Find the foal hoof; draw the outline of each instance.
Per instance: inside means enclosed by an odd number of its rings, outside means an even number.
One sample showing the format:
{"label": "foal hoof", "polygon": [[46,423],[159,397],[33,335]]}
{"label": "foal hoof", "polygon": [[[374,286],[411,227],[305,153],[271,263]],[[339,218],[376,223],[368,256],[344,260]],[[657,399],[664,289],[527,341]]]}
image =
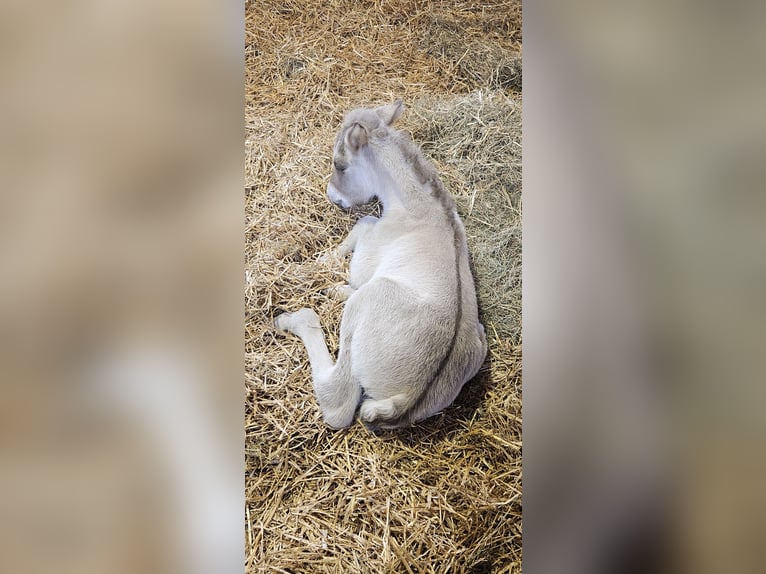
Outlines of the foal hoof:
{"label": "foal hoof", "polygon": [[344,283],[342,283],[319,291],[322,295],[337,301],[346,301],[354,292],[356,290],[349,285]]}
{"label": "foal hoof", "polygon": [[289,313],[283,312],[275,317],[273,321],[273,327],[278,331],[284,333],[286,332],[286,328],[285,324],[286,320],[286,315],[289,315]]}
{"label": "foal hoof", "polygon": [[281,332],[296,332],[296,329],[300,329],[304,327],[320,328],[319,319],[315,312],[312,309],[304,308],[291,313],[283,313],[277,316],[274,320],[274,327]]}

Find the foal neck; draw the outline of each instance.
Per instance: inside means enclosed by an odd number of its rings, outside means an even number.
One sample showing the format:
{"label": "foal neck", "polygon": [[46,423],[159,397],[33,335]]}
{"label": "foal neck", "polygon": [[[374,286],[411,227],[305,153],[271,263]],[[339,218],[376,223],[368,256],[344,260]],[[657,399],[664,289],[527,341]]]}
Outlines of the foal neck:
{"label": "foal neck", "polygon": [[[424,216],[454,205],[448,197],[434,169],[421,156],[417,165],[401,157],[389,157],[380,161],[384,167],[380,191],[378,198],[383,206],[383,213],[405,213],[415,216]],[[429,168],[429,172],[424,172],[423,168],[424,164]],[[445,204],[445,198],[449,204]]]}

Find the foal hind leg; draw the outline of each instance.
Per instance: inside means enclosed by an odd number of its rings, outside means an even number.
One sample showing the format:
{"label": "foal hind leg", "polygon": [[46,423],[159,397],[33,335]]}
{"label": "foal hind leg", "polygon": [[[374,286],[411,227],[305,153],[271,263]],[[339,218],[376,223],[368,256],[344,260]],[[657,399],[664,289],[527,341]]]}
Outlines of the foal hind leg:
{"label": "foal hind leg", "polygon": [[334,364],[328,350],[318,317],[313,310],[305,308],[293,313],[285,313],[275,318],[275,327],[280,330],[290,332],[298,336],[303,342],[307,350],[311,366],[313,387],[325,422],[332,428],[344,428],[352,424],[361,394],[361,389],[351,376],[349,358],[343,348],[339,354],[339,360]]}
{"label": "foal hind leg", "polygon": [[[408,395],[401,393],[381,400],[367,399],[362,402],[359,413],[362,421],[372,424],[395,420],[405,413],[413,401]],[[381,424],[383,428],[388,428],[385,424]]]}

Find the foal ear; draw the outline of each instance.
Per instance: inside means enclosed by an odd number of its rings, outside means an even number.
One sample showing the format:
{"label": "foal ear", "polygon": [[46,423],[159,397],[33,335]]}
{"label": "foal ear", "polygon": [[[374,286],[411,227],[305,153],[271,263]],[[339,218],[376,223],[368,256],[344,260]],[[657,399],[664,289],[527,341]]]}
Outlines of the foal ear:
{"label": "foal ear", "polygon": [[360,123],[356,123],[346,132],[345,141],[346,148],[354,152],[355,152],[368,142],[368,135],[366,130]]}
{"label": "foal ear", "polygon": [[402,99],[397,99],[394,103],[378,107],[374,110],[386,125],[391,125],[401,114],[404,108]]}

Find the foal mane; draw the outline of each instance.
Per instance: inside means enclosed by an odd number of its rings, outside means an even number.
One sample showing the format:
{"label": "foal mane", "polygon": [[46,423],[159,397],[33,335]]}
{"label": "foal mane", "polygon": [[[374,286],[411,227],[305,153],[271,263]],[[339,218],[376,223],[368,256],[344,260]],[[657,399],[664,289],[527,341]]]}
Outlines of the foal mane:
{"label": "foal mane", "polygon": [[391,129],[388,135],[389,141],[398,148],[402,156],[411,167],[419,183],[429,188],[431,196],[439,202],[454,232],[455,244],[457,248],[461,242],[462,234],[457,221],[455,201],[445,187],[433,163],[426,158],[419,146],[414,143],[406,133]]}

